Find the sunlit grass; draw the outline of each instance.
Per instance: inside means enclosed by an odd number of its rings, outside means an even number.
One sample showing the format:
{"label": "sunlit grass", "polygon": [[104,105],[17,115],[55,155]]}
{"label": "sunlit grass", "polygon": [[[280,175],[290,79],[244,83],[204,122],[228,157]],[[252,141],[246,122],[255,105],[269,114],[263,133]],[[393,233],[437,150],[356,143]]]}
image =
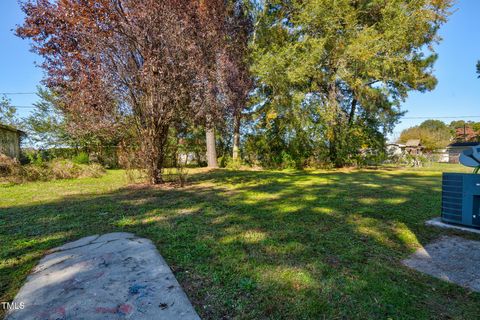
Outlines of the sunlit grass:
{"label": "sunlit grass", "polygon": [[436,165],[425,169],[342,170],[280,171],[219,171],[191,170],[187,188],[161,188],[129,184],[123,171],[110,171],[102,178],[41,182],[0,188],[0,301],[8,301],[13,297],[32,268],[48,249],[87,235],[118,231],[127,231],[152,240],[170,265],[200,314],[203,318],[274,319],[426,319],[449,318],[473,319],[477,317],[480,295],[407,269],[399,262],[417,248],[444,234],[452,232],[424,226],[424,221],[439,214],[441,171],[465,170],[458,166]]}

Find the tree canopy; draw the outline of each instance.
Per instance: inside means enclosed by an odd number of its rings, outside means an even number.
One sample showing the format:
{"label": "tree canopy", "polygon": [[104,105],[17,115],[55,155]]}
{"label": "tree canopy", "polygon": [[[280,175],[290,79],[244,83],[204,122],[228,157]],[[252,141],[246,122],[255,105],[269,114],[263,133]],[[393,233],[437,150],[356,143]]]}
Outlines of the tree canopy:
{"label": "tree canopy", "polygon": [[11,105],[11,101],[4,96],[0,96],[0,124],[15,126],[19,124],[19,120],[16,114],[17,110],[14,106]]}
{"label": "tree canopy", "polygon": [[454,139],[459,142],[479,141],[480,137],[480,122],[459,120],[453,121],[449,125],[452,130],[454,134]]}
{"label": "tree canopy", "polygon": [[[216,163],[216,150],[224,159],[230,147],[233,158],[239,159],[241,139],[245,161],[268,167],[303,167],[312,163],[339,166],[359,164],[366,153],[381,155],[385,146],[385,138],[403,114],[401,104],[411,91],[429,91],[437,84],[432,68],[437,57],[433,45],[440,40],[438,30],[448,17],[452,0],[379,1],[349,0],[267,0],[261,1],[225,0],[59,0],[25,0],[22,5],[27,18],[16,31],[20,37],[32,39],[32,49],[44,58],[42,66],[46,72],[44,83],[58,100],[68,134],[77,137],[92,135],[103,140],[123,141],[122,145],[129,146],[148,171],[152,183],[160,183],[166,158],[176,154],[180,142],[185,146],[198,141],[204,132],[209,162]],[[424,132],[444,132],[439,123],[431,122],[415,130]],[[38,118],[48,119],[48,110],[38,107]],[[205,148],[194,147],[197,153]]]}
{"label": "tree canopy", "polygon": [[315,137],[314,145],[323,144],[332,163],[337,166],[345,165],[364,147],[374,147],[384,144],[384,134],[390,130],[402,114],[400,104],[412,90],[423,91],[432,90],[436,84],[432,67],[437,57],[431,45],[440,39],[437,34],[439,26],[446,21],[451,0],[431,1],[325,1],[319,0],[295,1],[267,1],[259,9],[256,34],[253,44],[254,50],[252,70],[259,80],[259,121],[266,130],[280,130],[278,138],[289,144],[294,139],[308,139]]}
{"label": "tree canopy", "polygon": [[182,0],[141,0],[91,0],[83,1],[73,0],[55,1],[42,0],[24,2],[22,8],[26,15],[24,24],[17,29],[17,35],[33,40],[33,50],[45,58],[42,66],[46,71],[45,84],[61,97],[63,110],[73,125],[69,128],[79,134],[113,135],[119,132],[130,132],[129,128],[134,127],[144,165],[148,170],[152,183],[162,182],[161,173],[165,159],[169,130],[174,123],[188,118],[217,117],[223,113],[224,104],[219,103],[220,90],[227,87],[221,83],[227,79],[221,76],[227,57],[231,56],[225,50],[236,50],[235,41],[227,45],[228,13],[227,3],[221,0],[198,1]]}
{"label": "tree canopy", "polygon": [[[69,130],[69,126],[73,124],[64,113],[62,110],[62,100],[53,92],[47,88],[38,87],[37,94],[39,100],[34,105],[33,111],[26,117],[22,121],[22,125],[27,134],[26,137],[29,145],[38,149],[44,150],[54,148],[58,148],[76,146],[86,146],[89,142],[86,136],[76,136]],[[96,135],[90,135],[91,138]]]}
{"label": "tree canopy", "polygon": [[433,151],[438,149],[442,149],[452,142],[453,138],[453,132],[450,127],[443,122],[438,120],[426,120],[419,125],[403,130],[400,136],[399,142],[405,143],[409,140],[414,139],[420,139],[422,144],[425,148],[426,151]]}

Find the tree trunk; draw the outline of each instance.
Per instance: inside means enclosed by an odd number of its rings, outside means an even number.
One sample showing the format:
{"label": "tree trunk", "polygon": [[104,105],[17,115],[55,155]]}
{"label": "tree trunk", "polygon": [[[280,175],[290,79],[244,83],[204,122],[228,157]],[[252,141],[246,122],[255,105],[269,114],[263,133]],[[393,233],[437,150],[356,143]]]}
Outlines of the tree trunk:
{"label": "tree trunk", "polygon": [[335,168],[341,168],[345,166],[345,161],[341,158],[339,154],[339,150],[338,146],[334,143],[332,143],[332,145],[330,149],[330,159],[332,163]]}
{"label": "tree trunk", "polygon": [[[176,143],[175,148],[173,154],[173,163],[172,163],[174,168],[178,168],[178,163],[180,162],[181,164],[181,159],[178,158],[181,157],[181,152],[180,154],[178,146],[180,145],[180,140],[177,135],[176,139]],[[177,134],[176,132],[175,134]]]}
{"label": "tree trunk", "polygon": [[152,162],[150,172],[151,170],[150,179],[150,183],[155,185],[163,183],[162,174],[162,168],[156,162]]}
{"label": "tree trunk", "polygon": [[356,110],[357,101],[354,97],[351,104],[350,114],[349,115],[348,123],[350,126],[353,122]]}
{"label": "tree trunk", "polygon": [[162,175],[163,167],[163,154],[161,150],[163,146],[155,147],[152,146],[150,149],[151,154],[149,155],[148,155],[150,159],[148,169],[150,181],[151,184],[159,184],[163,183]]}
{"label": "tree trunk", "polygon": [[218,168],[217,159],[216,149],[215,134],[215,130],[213,124],[211,124],[211,122],[207,120],[206,132],[206,136],[207,158],[207,163],[209,168]]}
{"label": "tree trunk", "polygon": [[144,154],[143,155],[144,159],[146,162],[146,167],[148,172],[149,178],[151,184],[160,184],[164,182],[162,176],[166,150],[169,126],[168,125],[164,125],[159,127],[154,128],[150,128],[143,131],[142,141]]}
{"label": "tree trunk", "polygon": [[236,112],[234,116],[234,120],[233,139],[233,152],[232,157],[234,161],[239,159],[240,155],[240,112]]}
{"label": "tree trunk", "polygon": [[[331,137],[329,143],[329,158],[332,163],[336,168],[340,168],[344,166],[345,162],[342,156],[341,126],[340,111],[338,104],[337,95],[337,87],[334,79],[328,86],[328,102],[330,106],[331,117],[332,117],[331,121],[328,125],[330,132]],[[354,114],[353,112],[352,119],[353,119]],[[352,109],[354,106],[352,103]],[[356,106],[356,100],[355,103]]]}
{"label": "tree trunk", "polygon": [[344,160],[340,158],[339,149],[340,149],[338,135],[337,128],[333,128],[333,136],[329,143],[329,156],[330,160],[334,166],[336,168],[340,168],[344,166],[343,161]]}

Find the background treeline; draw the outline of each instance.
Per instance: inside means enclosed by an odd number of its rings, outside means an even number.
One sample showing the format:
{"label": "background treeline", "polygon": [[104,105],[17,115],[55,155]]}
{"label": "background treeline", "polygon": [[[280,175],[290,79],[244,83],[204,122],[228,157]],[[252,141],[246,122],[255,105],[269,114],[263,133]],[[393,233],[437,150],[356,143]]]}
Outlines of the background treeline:
{"label": "background treeline", "polygon": [[101,157],[102,149],[113,147],[120,151],[119,162],[147,169],[152,183],[161,183],[163,167],[182,165],[180,160],[191,159],[197,164],[210,166],[246,164],[271,168],[359,165],[380,158],[384,153],[386,137],[403,114],[400,106],[411,91],[428,91],[436,87],[433,65],[437,57],[432,46],[440,40],[437,31],[448,17],[451,0],[429,1],[323,1],[319,0],[297,1],[185,1],[122,0],[108,1],[88,0],[84,1],[48,2],[25,1],[22,6],[27,18],[16,34],[33,42],[32,49],[44,58],[45,88],[39,91],[40,101],[35,112],[24,123],[34,147],[44,149],[68,147]]}
{"label": "background treeline", "polygon": [[480,122],[468,121],[461,120],[453,121],[448,125],[439,120],[427,120],[416,126],[403,130],[398,141],[404,143],[412,139],[420,139],[426,151],[432,151],[445,148],[452,142],[475,142],[480,141]]}

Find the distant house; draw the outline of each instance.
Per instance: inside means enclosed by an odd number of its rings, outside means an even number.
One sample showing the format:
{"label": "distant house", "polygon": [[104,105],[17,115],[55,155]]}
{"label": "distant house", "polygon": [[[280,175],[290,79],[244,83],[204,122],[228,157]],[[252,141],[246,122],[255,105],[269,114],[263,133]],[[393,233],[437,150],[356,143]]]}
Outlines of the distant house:
{"label": "distant house", "polygon": [[392,157],[399,157],[403,156],[404,152],[405,146],[404,144],[396,143],[388,143],[386,146],[387,154]]}
{"label": "distant house", "polygon": [[448,149],[436,149],[435,151],[434,149],[432,154],[436,157],[436,161],[442,163],[448,163],[450,158],[449,159],[449,154],[447,150]]}
{"label": "distant house", "polygon": [[20,144],[21,138],[25,133],[22,131],[10,126],[0,124],[0,153],[12,158],[19,159],[20,157]]}
{"label": "distant house", "polygon": [[421,143],[420,139],[410,139],[412,140],[408,140],[405,145],[405,151],[407,154],[414,155],[421,155],[423,152],[424,147],[423,146]]}
{"label": "distant house", "polygon": [[459,157],[461,152],[475,146],[479,146],[480,144],[479,142],[456,142],[447,146],[447,151],[449,159],[448,163],[459,163]]}

